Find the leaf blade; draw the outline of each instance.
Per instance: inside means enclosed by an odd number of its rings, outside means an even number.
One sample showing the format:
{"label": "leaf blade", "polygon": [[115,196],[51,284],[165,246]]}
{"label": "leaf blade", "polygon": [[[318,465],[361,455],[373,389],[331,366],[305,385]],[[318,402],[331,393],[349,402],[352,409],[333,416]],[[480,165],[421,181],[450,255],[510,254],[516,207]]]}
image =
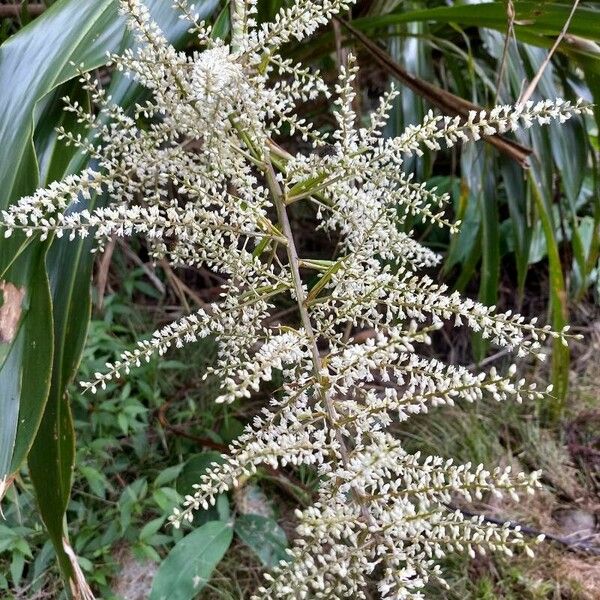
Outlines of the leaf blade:
{"label": "leaf blade", "polygon": [[261,515],[251,514],[245,514],[237,517],[234,528],[235,532],[238,536],[258,557],[263,565],[268,568],[276,567],[281,562],[290,559],[286,551],[287,546],[287,538],[285,533],[281,527],[272,519]]}
{"label": "leaf blade", "polygon": [[160,566],[154,579],[149,600],[191,600],[206,586],[212,573],[230,546],[233,536],[233,524],[220,521],[213,521],[205,524],[183,538],[176,544]]}

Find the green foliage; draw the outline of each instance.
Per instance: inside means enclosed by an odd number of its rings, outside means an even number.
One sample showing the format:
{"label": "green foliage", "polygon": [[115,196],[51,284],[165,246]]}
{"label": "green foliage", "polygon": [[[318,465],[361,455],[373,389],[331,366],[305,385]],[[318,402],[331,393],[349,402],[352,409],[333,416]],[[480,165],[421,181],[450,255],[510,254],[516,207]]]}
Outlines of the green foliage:
{"label": "green foliage", "polygon": [[[89,283],[93,261],[85,242],[42,244],[17,238],[0,242],[0,280],[25,290],[16,338],[0,347],[0,476],[18,477],[6,496],[6,522],[0,525],[0,592],[58,589],[54,562],[56,551],[63,573],[72,577],[72,568],[61,547],[66,513],[71,543],[91,584],[109,598],[110,580],[119,569],[114,550],[125,542],[137,557],[162,562],[151,598],[174,589],[173,572],[181,573],[180,561],[205,584],[236,533],[266,568],[285,558],[286,535],[273,519],[255,515],[231,517],[229,497],[222,495],[217,508],[197,513],[194,523],[204,525],[187,536],[164,526],[164,518],[219,453],[202,452],[194,442],[174,438],[155,421],[158,408],[187,382],[196,387],[213,350],[207,343],[194,358],[148,363],[124,384],[114,383],[92,402],[75,391],[66,393],[83,351],[82,374],[91,373],[136,339],[140,315],[125,301],[145,293],[159,303],[160,295],[144,280],[141,269],[123,274],[120,295],[106,298],[104,320],[91,322],[86,349],[84,345],[90,312]],[[568,321],[568,298],[581,298],[592,285],[600,291],[600,199],[597,166],[592,154],[598,150],[598,128],[590,122],[543,134],[532,132],[519,139],[534,150],[531,173],[527,178],[514,163],[478,146],[461,154],[459,174],[448,175],[447,157],[427,155],[410,166],[418,175],[451,192],[462,229],[453,240],[430,230],[421,233],[435,247],[447,251],[446,276],[462,289],[479,273],[477,294],[485,303],[495,303],[506,262],[513,264],[519,300],[523,298],[531,266],[547,259],[550,321],[558,328]],[[127,44],[112,0],[61,0],[12,38],[14,24],[1,23],[0,83],[3,118],[0,124],[0,209],[32,190],[85,166],[86,158],[68,152],[57,140],[53,129],[65,119],[58,99],[66,93],[86,99],[72,79],[76,75],[71,60],[89,70],[103,65],[106,51]],[[422,2],[373,2],[368,12],[352,23],[376,40],[384,38],[391,57],[414,75],[433,81],[476,103],[489,106],[498,92],[495,74],[505,62],[505,78],[498,95],[501,101],[515,101],[524,79],[531,78],[566,20],[571,4],[516,2],[515,34],[519,42],[511,44],[504,62],[502,57],[507,18],[504,4],[429,6]],[[592,47],[576,40],[563,43],[540,83],[539,94],[546,97],[590,94],[600,105],[600,57]],[[486,421],[472,417],[449,427],[447,421],[436,421],[416,434],[424,444],[442,438],[445,453],[484,463],[497,452],[496,441],[485,435]],[[210,407],[210,381],[201,394],[176,405],[177,423],[195,422],[199,434],[223,444],[234,438],[241,424],[223,408]],[[569,353],[558,344],[553,353],[553,378],[559,397],[547,415],[555,422],[563,413],[569,367]],[[405,89],[396,108],[394,133],[422,117],[430,104],[417,94]],[[579,7],[569,32],[592,42],[600,42],[600,11],[594,6]],[[312,44],[289,50],[331,64],[332,34],[327,31]],[[141,92],[116,75],[110,87],[115,101],[131,107]],[[519,596],[523,574],[504,565],[506,597],[544,597],[540,595]],[[466,588],[474,598],[493,598],[495,582],[482,578]],[[228,7],[221,3],[213,35],[226,38],[229,26]],[[185,27],[167,14],[162,19],[171,38],[183,40]],[[269,20],[284,1],[264,0],[259,7],[259,19]],[[475,339],[475,356],[483,358],[487,346]],[[29,471],[18,472],[29,451]],[[184,584],[178,597],[194,597]],[[207,13],[218,3],[207,2],[200,5]],[[43,521],[36,517],[36,497]],[[155,2],[158,10],[170,3]],[[199,559],[188,561],[190,551]]]}
{"label": "green foliage", "polygon": [[[0,412],[3,416],[0,431],[0,480],[12,476],[29,452],[30,473],[36,490],[42,517],[54,544],[64,577],[73,581],[73,567],[64,549],[63,519],[70,493],[75,444],[70,404],[66,389],[77,368],[85,339],[90,310],[89,283],[93,261],[89,242],[66,243],[64,239],[48,243],[32,242],[22,236],[0,243],[0,280],[23,291],[22,312],[15,338],[0,344]],[[107,52],[122,49],[132,41],[117,13],[117,3],[113,0],[77,2],[62,0],[0,47],[0,79],[5,120],[0,128],[0,181],[3,191],[0,208],[5,208],[18,197],[33,192],[38,184],[46,184],[84,167],[86,160],[56,141],[55,127],[64,123],[65,114],[59,107],[66,84],[80,70],[89,70],[104,64]],[[183,40],[187,30],[170,7],[154,2],[155,18],[174,41]],[[110,89],[115,102],[127,105],[140,93],[121,76],[115,76]]]}
{"label": "green foliage", "polygon": [[[52,251],[48,270],[45,264],[49,243],[30,242],[22,237],[1,244],[2,279],[25,291],[24,308],[16,339],[7,341],[8,353],[0,369],[2,394],[0,409],[3,415],[1,436],[0,477],[9,476],[16,471],[32,446],[31,473],[37,487],[41,511],[56,549],[61,567],[67,579],[74,581],[73,569],[63,545],[63,516],[69,496],[74,443],[69,403],[64,389],[77,366],[89,313],[89,305],[86,301],[91,262],[87,255],[80,265],[81,245]],[[93,68],[104,61],[107,40],[98,34],[105,32],[110,40],[117,26],[115,5],[106,1],[79,3],[76,11],[65,11],[57,4],[56,9],[47,11],[40,19],[5,43],[0,50],[0,77],[6,121],[2,130],[0,180],[3,190],[0,205],[4,208],[12,201],[34,190],[38,180],[37,158],[32,139],[35,122],[35,111],[50,92],[76,74],[73,62],[80,63],[83,69]],[[71,329],[68,345],[65,338],[69,322],[82,325]],[[76,303],[72,302],[73,294],[80,295]]]}
{"label": "green foliage", "polygon": [[161,565],[154,580],[150,600],[191,600],[205,587],[214,569],[227,550],[232,540],[233,530],[231,523],[220,521],[213,521],[203,525],[179,541]]}
{"label": "green foliage", "polygon": [[200,477],[212,463],[217,463],[222,462],[222,455],[216,452],[205,452],[193,455],[189,457],[178,476],[177,481],[177,489],[182,495],[191,494],[193,484],[197,483]]}
{"label": "green foliage", "polygon": [[[202,375],[215,354],[211,342],[206,342],[169,360],[154,360],[136,370],[126,382],[114,382],[103,392],[92,398],[82,394],[73,385],[69,389],[77,441],[73,489],[66,512],[71,543],[88,581],[100,598],[115,599],[111,583],[122,569],[119,551],[127,547],[137,560],[162,564],[163,557],[169,556],[185,533],[168,526],[165,518],[187,493],[210,464],[221,460],[221,453],[203,450],[194,442],[173,434],[156,423],[156,414],[169,398],[181,396],[170,412],[178,424],[195,424],[194,433],[221,445],[230,439],[238,421],[230,412],[236,408],[212,403],[218,391],[211,381],[201,382]],[[12,533],[5,538],[0,531],[0,598],[5,592],[59,590],[52,546],[45,542],[45,532],[39,519],[29,475],[25,470],[5,498],[5,528]],[[129,268],[123,255],[117,251],[114,258],[114,270],[121,283],[120,291],[105,298],[102,320],[92,319],[79,376],[85,378],[135,342],[141,333],[157,325],[138,308],[152,300],[143,271]],[[256,555],[256,569],[264,556],[285,558],[286,537],[274,520],[257,517],[263,528],[249,538],[248,545]],[[229,531],[245,541],[244,522],[254,522],[254,515],[232,515],[231,502],[227,495],[222,495],[214,508],[196,513],[193,528],[220,522],[230,523]],[[181,391],[190,389],[189,395],[181,395]]]}
{"label": "green foliage", "polygon": [[273,519],[259,515],[247,514],[249,515],[240,515],[235,522],[235,532],[245,544],[255,552],[265,567],[275,567],[280,561],[285,560],[289,557],[285,550],[287,546],[287,539],[285,533]]}

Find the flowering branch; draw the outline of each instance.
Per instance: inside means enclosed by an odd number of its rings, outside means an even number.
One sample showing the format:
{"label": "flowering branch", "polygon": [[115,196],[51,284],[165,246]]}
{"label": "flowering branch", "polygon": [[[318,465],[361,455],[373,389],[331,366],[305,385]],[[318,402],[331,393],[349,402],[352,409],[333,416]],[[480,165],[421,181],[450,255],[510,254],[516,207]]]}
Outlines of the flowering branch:
{"label": "flowering branch", "polygon": [[[139,0],[122,0],[121,7],[139,47],[112,58],[115,68],[128,73],[152,92],[151,100],[134,108],[133,117],[113,105],[88,74],[81,79],[99,107],[98,119],[73,102],[66,105],[89,130],[87,138],[60,131],[62,139],[95,156],[99,166],[39,190],[2,212],[3,235],[94,237],[99,247],[113,236],[143,235],[154,260],[212,270],[225,280],[219,301],[160,329],[83,385],[93,392],[154,356],[211,335],[218,343],[218,358],[208,371],[222,383],[217,402],[244,401],[279,373],[283,383],[230,448],[222,464],[213,464],[170,518],[175,527],[193,520],[193,512],[255,474],[260,466],[309,465],[319,478],[316,502],[298,513],[298,538],[285,561],[268,575],[256,598],[364,598],[369,581],[375,577],[382,598],[419,598],[427,581],[444,579],[437,560],[454,550],[531,551],[520,531],[447,509],[453,498],[534,492],[540,476],[454,464],[439,457],[407,454],[390,426],[439,405],[490,397],[500,401],[538,400],[546,394],[518,378],[515,368],[478,374],[423,356],[419,349],[442,324],[465,325],[507,350],[543,358],[548,338],[567,342],[569,334],[461,297],[419,272],[437,265],[441,258],[401,229],[409,214],[433,225],[454,228],[443,212],[447,199],[401,173],[406,154],[419,154],[423,145],[435,150],[551,120],[562,121],[590,111],[586,104],[554,100],[499,107],[454,118],[431,114],[394,140],[380,135],[396,93],[392,88],[383,98],[368,127],[362,127],[353,110],[355,65],[351,56],[332,90],[316,73],[279,55],[281,45],[293,38],[302,39],[352,3],[348,0],[301,0],[279,12],[273,23],[255,26],[255,0],[232,2],[232,43],[211,38],[210,27],[198,21],[193,7],[180,0],[175,1],[204,50],[190,56],[173,49]],[[303,258],[296,244],[290,207],[303,203],[315,210],[315,229],[339,240],[335,255]],[[319,96],[330,98],[338,128],[328,136],[301,116],[301,103]],[[273,324],[275,303],[282,298],[295,303],[295,316],[284,324]],[[72,211],[75,204],[93,193],[105,193],[109,204],[91,211]],[[282,149],[272,141],[284,132],[303,139],[307,153]],[[304,269],[315,273],[318,281],[309,288],[303,276]],[[372,338],[360,342],[362,329],[373,331]]]}

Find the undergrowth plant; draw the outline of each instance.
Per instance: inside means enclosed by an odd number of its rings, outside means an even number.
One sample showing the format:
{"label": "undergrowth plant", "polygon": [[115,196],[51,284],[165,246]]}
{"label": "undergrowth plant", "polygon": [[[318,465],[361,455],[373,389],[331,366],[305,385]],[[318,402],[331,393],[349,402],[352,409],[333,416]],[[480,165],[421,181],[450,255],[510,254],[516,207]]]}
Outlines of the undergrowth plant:
{"label": "undergrowth plant", "polygon": [[[211,467],[170,520],[177,527],[192,520],[195,510],[213,505],[218,495],[245,482],[260,466],[311,465],[319,474],[318,494],[310,507],[297,511],[298,535],[286,561],[270,572],[255,598],[366,598],[365,589],[373,579],[382,598],[420,598],[427,581],[444,579],[437,561],[451,551],[532,551],[518,529],[494,525],[451,508],[452,499],[534,492],[540,475],[452,463],[439,457],[408,453],[388,426],[456,399],[537,400],[545,394],[518,377],[515,369],[477,373],[426,357],[418,350],[443,323],[469,327],[493,343],[524,356],[544,357],[546,339],[567,341],[568,334],[450,293],[422,271],[438,265],[440,258],[398,227],[408,216],[454,229],[444,216],[445,200],[401,172],[406,156],[427,147],[434,150],[552,120],[563,121],[590,110],[585,104],[558,100],[503,106],[454,118],[429,114],[421,125],[408,127],[400,137],[384,139],[381,132],[397,91],[388,90],[364,127],[353,110],[355,66],[351,56],[333,90],[316,73],[281,56],[280,48],[292,39],[303,40],[337,13],[348,9],[352,0],[302,0],[280,12],[271,24],[255,26],[255,1],[233,2],[231,43],[215,39],[184,0],[175,2],[205,49],[191,56],[173,49],[139,0],[122,0],[122,11],[138,41],[138,48],[110,58],[115,68],[129,73],[153,95],[130,114],[115,105],[89,74],[81,79],[100,111],[99,117],[68,98],[66,106],[91,133],[85,137],[61,129],[60,137],[95,158],[95,166],[37,191],[2,213],[5,235],[95,237],[99,248],[113,236],[143,235],[153,259],[167,259],[173,266],[206,267],[226,278],[220,300],[157,331],[83,385],[92,392],[156,355],[212,335],[219,345],[218,360],[209,371],[222,382],[221,403],[248,398],[279,371],[284,382],[231,447],[224,461]],[[314,205],[319,232],[338,241],[333,255],[307,259],[299,254],[290,212],[298,202]],[[298,106],[321,95],[331,99],[337,129],[328,135],[317,130],[299,114]],[[294,301],[298,318],[283,324],[270,320],[278,299],[286,296]],[[72,204],[102,191],[110,201],[91,211],[70,211]],[[274,140],[283,133],[297,136],[312,150],[283,149]],[[308,275],[319,279],[309,288]]]}

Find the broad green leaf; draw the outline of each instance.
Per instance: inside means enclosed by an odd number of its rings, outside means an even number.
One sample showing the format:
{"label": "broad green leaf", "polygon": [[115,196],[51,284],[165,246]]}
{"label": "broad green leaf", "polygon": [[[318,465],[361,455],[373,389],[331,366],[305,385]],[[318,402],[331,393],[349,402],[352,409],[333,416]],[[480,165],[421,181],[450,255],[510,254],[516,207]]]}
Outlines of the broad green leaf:
{"label": "broad green leaf", "polygon": [[[0,124],[0,208],[5,208],[19,197],[33,192],[38,184],[38,166],[32,141],[36,105],[50,91],[74,75],[72,59],[90,69],[103,62],[107,39],[117,24],[115,4],[108,1],[83,0],[77,3],[76,10],[62,10],[68,1],[58,2],[33,23],[8,40],[0,49],[0,97],[3,108],[3,118]],[[53,328],[49,285],[43,264],[48,245],[34,241],[25,245],[23,236],[16,235],[0,244],[0,262],[3,279],[24,290],[24,307],[18,333],[0,370],[0,412],[3,416],[0,444],[0,477],[15,471],[24,459],[34,439],[48,395],[53,347]],[[15,257],[24,248],[15,261]]]}
{"label": "broad green leaf", "polygon": [[155,576],[149,600],[191,600],[206,586],[214,570],[231,544],[233,533],[233,525],[227,522],[215,521],[205,524],[183,538],[176,544],[160,566]]}
{"label": "broad green leaf", "polygon": [[217,497],[215,505],[216,511],[217,509],[218,520],[223,521],[229,521],[231,514],[230,506],[229,501],[227,494],[223,493],[218,496]]}
{"label": "broad green leaf", "polygon": [[178,477],[184,465],[178,464],[166,468],[159,473],[154,482],[154,487],[159,487],[163,485],[172,481]]}
{"label": "broad green leaf", "polygon": [[[0,477],[16,470],[32,444],[38,425],[42,421],[31,455],[30,468],[42,515],[57,551],[63,572],[70,578],[71,569],[63,548],[63,517],[69,495],[74,449],[74,441],[69,402],[65,390],[77,367],[85,339],[90,308],[89,284],[93,259],[89,253],[89,242],[60,240],[51,245],[47,260],[54,310],[52,311],[44,258],[50,243],[30,243],[14,263],[13,258],[23,246],[23,237],[16,236],[0,245],[0,264],[7,281],[24,291],[24,309],[17,335],[9,349],[0,354],[5,357],[0,373],[0,413],[3,417],[0,433]],[[5,109],[0,128],[0,181],[4,194],[0,199],[0,209],[44,184],[85,167],[86,158],[58,144],[53,129],[63,119],[58,100],[65,90],[78,88],[64,83],[76,75],[72,62],[87,70],[105,63],[106,53],[131,44],[132,34],[124,35],[123,20],[118,16],[116,0],[60,0],[33,23],[0,47],[0,98]],[[149,4],[154,17],[173,41],[182,41],[188,27],[167,3],[152,0]],[[114,79],[111,89],[114,102],[133,101],[140,89],[119,74]],[[41,182],[38,177],[38,164],[32,138],[37,121],[36,148],[40,152]],[[211,9],[216,2],[208,1],[203,8]]]}
{"label": "broad green leaf", "polygon": [[139,537],[140,541],[145,542],[159,531],[163,525],[166,517],[160,517],[152,520],[145,524],[142,528],[139,533]]}
{"label": "broad green leaf", "polygon": [[163,513],[171,513],[173,509],[181,503],[183,499],[181,495],[172,487],[161,487],[152,491],[152,498]]}
{"label": "broad green leaf", "polygon": [[228,444],[240,436],[244,432],[245,424],[238,419],[227,414],[219,431],[219,435],[225,444]]}
{"label": "broad green leaf", "polygon": [[259,558],[263,565],[268,568],[272,568],[278,565],[280,561],[285,561],[289,559],[286,549],[288,544],[286,534],[276,521],[270,518],[259,515],[245,514],[237,517],[235,524],[234,531],[238,536]]}

